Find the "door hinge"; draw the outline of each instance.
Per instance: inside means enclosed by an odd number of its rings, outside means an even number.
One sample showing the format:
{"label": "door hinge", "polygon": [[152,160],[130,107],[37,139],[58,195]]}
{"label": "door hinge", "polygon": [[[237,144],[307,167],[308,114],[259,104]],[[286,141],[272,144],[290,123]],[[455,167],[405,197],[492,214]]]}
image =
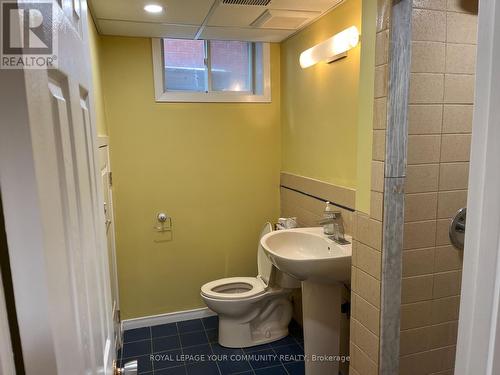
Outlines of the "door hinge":
{"label": "door hinge", "polygon": [[109,186],[112,186],[113,184],[113,180],[112,173],[111,171],[107,173],[109,173]]}

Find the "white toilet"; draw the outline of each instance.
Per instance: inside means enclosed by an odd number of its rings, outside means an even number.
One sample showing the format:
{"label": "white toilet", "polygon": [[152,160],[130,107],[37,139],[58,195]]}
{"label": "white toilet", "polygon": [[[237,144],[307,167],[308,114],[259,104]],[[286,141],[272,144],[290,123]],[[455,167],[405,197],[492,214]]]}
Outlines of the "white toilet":
{"label": "white toilet", "polygon": [[[300,282],[282,273],[273,266],[261,248],[259,239],[258,252],[258,277],[235,277],[220,279],[207,283],[201,287],[201,295],[208,307],[219,314],[219,344],[225,347],[235,348],[248,347],[275,341],[288,335],[288,328],[292,315],[292,307],[289,296],[292,289],[300,287]],[[259,238],[272,231],[272,225],[267,222]]]}

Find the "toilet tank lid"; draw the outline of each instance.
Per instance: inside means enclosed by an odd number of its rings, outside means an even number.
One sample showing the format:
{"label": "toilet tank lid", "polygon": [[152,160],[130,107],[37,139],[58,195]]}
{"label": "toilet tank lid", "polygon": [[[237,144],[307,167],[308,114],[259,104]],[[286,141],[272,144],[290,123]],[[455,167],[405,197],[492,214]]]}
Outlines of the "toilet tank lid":
{"label": "toilet tank lid", "polygon": [[264,226],[261,232],[258,243],[258,276],[267,284],[269,284],[269,280],[270,278],[273,265],[272,264],[266,255],[261,245],[260,240],[263,236],[273,231],[273,227],[271,223],[267,222]]}

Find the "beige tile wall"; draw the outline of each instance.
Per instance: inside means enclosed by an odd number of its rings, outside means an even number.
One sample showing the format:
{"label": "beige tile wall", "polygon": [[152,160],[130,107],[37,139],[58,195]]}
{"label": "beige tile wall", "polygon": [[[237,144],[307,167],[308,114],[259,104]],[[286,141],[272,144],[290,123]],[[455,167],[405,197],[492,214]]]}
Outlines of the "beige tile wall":
{"label": "beige tile wall", "polygon": [[[347,189],[307,178],[282,173],[281,185],[289,185],[290,189],[282,186],[280,190],[281,206],[281,217],[297,217],[298,224],[302,227],[306,227],[319,226],[318,222],[322,217],[325,206],[325,202],[307,195],[309,194],[334,201],[339,201],[345,204],[350,204],[354,205],[354,194],[352,189]],[[350,335],[353,332],[346,315],[342,313],[340,340],[340,353],[344,355],[348,355]],[[335,209],[341,212],[343,219],[345,232],[349,235],[353,235],[353,229],[354,213],[350,210],[345,209],[334,205]],[[301,290],[296,290],[292,295],[294,310],[294,319],[300,323],[302,322],[302,307]],[[367,254],[368,268],[375,274],[380,274],[380,264],[377,266],[372,265],[373,255]],[[348,289],[344,287],[343,292],[343,302],[351,301],[351,307],[354,303]],[[359,301],[359,307],[365,316],[370,314],[371,309],[362,302],[364,301]],[[354,332],[359,337],[370,337],[362,326]],[[340,368],[343,374],[347,374],[347,369],[348,363],[341,363]],[[378,321],[371,320],[372,329],[378,328]],[[305,194],[291,189],[302,190]]]}
{"label": "beige tile wall", "polygon": [[[296,191],[281,186],[280,192],[281,206],[281,217],[297,217],[297,220],[300,227],[312,227],[319,226],[318,221],[321,220],[325,207],[325,202],[322,201]],[[345,233],[351,235],[353,228],[353,220],[354,214],[352,211],[333,205],[334,209],[340,211],[342,215],[344,225]]]}
{"label": "beige tile wall", "polygon": [[390,0],[378,0],[375,70],[375,88],[373,130],[373,145],[371,183],[371,202],[370,215],[357,212],[354,217],[353,248],[351,286],[351,297],[350,374],[358,375],[378,375],[379,359],[380,321],[382,226],[383,212],[384,166],[386,148],[387,96],[387,77],[389,41]]}
{"label": "beige tile wall", "polygon": [[450,219],[459,208],[466,205],[471,132],[477,28],[476,19],[477,1],[459,0],[436,1],[414,0],[409,118],[408,158],[407,179],[405,187],[405,219],[401,318],[400,375],[451,374],[454,366],[462,261],[462,253],[450,245],[447,232]]}
{"label": "beige tile wall", "polygon": [[[351,357],[350,368],[350,373],[366,375],[378,374],[379,354],[380,319],[381,272],[382,225],[380,213],[383,209],[377,208],[371,216],[357,212],[354,218],[354,225],[351,285],[351,311],[350,334],[350,353]],[[380,193],[372,191],[372,202],[378,207],[382,199]]]}
{"label": "beige tile wall", "polygon": [[280,185],[299,192],[303,192],[311,196],[320,198],[320,199],[329,201],[339,206],[348,207],[354,210],[356,194],[355,189],[335,185],[330,183],[315,179],[285,172],[281,172],[280,181]]}
{"label": "beige tile wall", "polygon": [[[447,234],[449,222],[456,210],[466,205],[472,118],[475,57],[477,0],[413,0],[413,32],[409,116],[408,161],[405,189],[405,216],[401,318],[400,375],[452,374],[454,368],[462,261],[462,254],[451,246]],[[379,373],[381,263],[384,175],[385,142],[387,115],[387,78],[389,31],[391,0],[378,0],[373,136],[371,214],[355,213],[349,230],[353,235],[352,277],[351,282],[350,375],[373,375]],[[314,224],[320,217],[322,208],[308,198],[282,188],[282,215],[298,216],[302,225]]]}

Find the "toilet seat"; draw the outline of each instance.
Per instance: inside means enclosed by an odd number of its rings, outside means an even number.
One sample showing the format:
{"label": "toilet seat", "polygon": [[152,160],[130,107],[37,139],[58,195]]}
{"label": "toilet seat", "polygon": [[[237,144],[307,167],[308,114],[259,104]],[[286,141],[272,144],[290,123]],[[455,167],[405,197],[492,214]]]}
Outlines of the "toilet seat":
{"label": "toilet seat", "polygon": [[260,277],[232,277],[217,280],[204,284],[201,288],[202,294],[210,298],[225,300],[235,300],[248,298],[256,296],[265,292],[267,286]]}
{"label": "toilet seat", "polygon": [[[221,346],[231,348],[245,348],[278,340],[288,335],[288,325],[292,316],[292,306],[289,296],[292,290],[283,288],[274,282],[277,271],[267,257],[259,241],[257,255],[258,277],[233,277],[216,280],[204,284],[201,288],[201,296],[208,308],[217,313],[219,317],[218,340]],[[260,238],[273,230],[271,223],[266,223],[261,233]]]}

